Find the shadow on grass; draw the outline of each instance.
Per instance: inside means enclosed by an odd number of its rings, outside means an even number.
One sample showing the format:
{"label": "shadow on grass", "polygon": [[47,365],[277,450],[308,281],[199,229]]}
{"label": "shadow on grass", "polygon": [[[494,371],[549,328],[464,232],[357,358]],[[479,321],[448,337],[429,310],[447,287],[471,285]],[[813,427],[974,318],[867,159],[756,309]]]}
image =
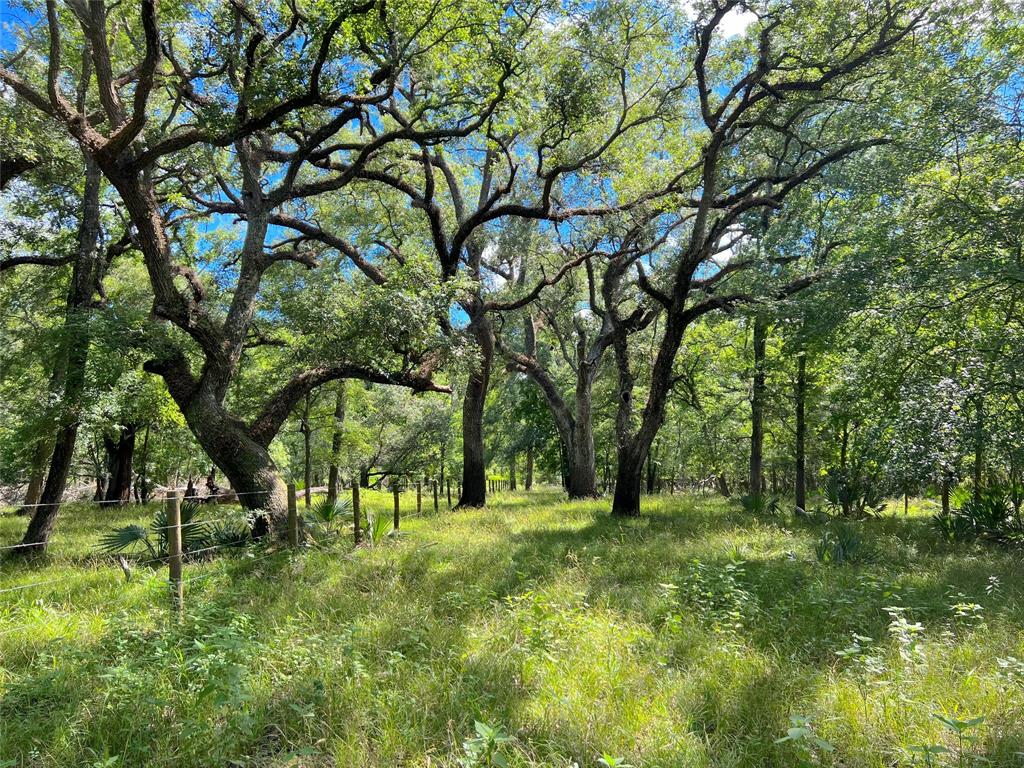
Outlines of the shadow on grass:
{"label": "shadow on grass", "polygon": [[[891,618],[885,609],[892,606],[906,607],[909,620],[923,622],[926,632],[937,633],[947,628],[953,617],[955,603],[972,602],[982,605],[985,617],[1024,626],[1024,586],[1019,579],[1019,557],[1003,550],[979,545],[951,546],[932,536],[926,518],[868,520],[858,524],[864,538],[865,561],[835,565],[822,564],[814,558],[812,546],[827,525],[805,521],[760,520],[734,509],[704,511],[690,508],[677,513],[656,512],[625,522],[596,513],[580,527],[527,529],[511,535],[516,567],[497,587],[498,596],[513,594],[525,588],[556,582],[572,569],[582,582],[589,603],[605,603],[633,620],[657,626],[665,610],[657,585],[686,581],[696,559],[715,573],[741,558],[743,573],[737,581],[755,597],[748,609],[758,614],[744,624],[744,640],[760,650],[772,653],[783,647],[794,658],[823,668],[835,663],[834,651],[846,646],[854,632],[883,640]],[[804,549],[770,554],[749,551],[745,541],[755,534],[771,540],[786,535],[786,527],[803,538]],[[704,546],[709,540],[720,546]]]}
{"label": "shadow on grass", "polygon": [[[861,526],[878,555],[868,563],[821,566],[811,553],[821,525],[756,519],[730,505],[683,498],[654,500],[643,519],[622,521],[607,516],[607,502],[557,503],[557,493],[500,497],[498,509],[447,513],[414,523],[398,543],[350,554],[307,553],[230,558],[191,569],[210,579],[190,583],[186,621],[175,627],[160,608],[140,625],[137,615],[115,618],[94,635],[37,642],[32,651],[8,665],[0,702],[0,744],[18,760],[32,750],[78,761],[117,753],[125,765],[226,765],[245,757],[284,762],[294,749],[349,754],[378,765],[423,764],[426,753],[451,761],[475,719],[511,726],[528,721],[528,738],[546,754],[573,755],[591,765],[593,754],[580,754],[580,745],[594,742],[589,721],[527,718],[522,711],[535,693],[524,680],[523,657],[475,644],[473,634],[495,616],[503,620],[492,632],[516,632],[506,599],[533,590],[581,592],[586,605],[606,609],[658,634],[669,606],[658,584],[685,582],[695,558],[717,573],[739,556],[746,560],[738,584],[750,594],[750,612],[734,638],[713,634],[693,606],[679,606],[692,622],[693,637],[683,637],[678,656],[659,669],[640,639],[628,647],[628,659],[666,676],[686,673],[673,706],[682,731],[643,756],[653,764],[678,764],[683,753],[713,758],[742,753],[743,765],[789,765],[792,755],[771,743],[785,731],[794,702],[811,700],[853,632],[885,638],[890,604],[905,605],[931,634],[950,620],[949,583],[986,607],[986,615],[1020,626],[1022,586],[1014,576],[1015,560],[1006,553],[972,549],[969,558],[939,543],[920,546],[927,520],[874,520]],[[1008,755],[1021,741],[1019,730],[1008,723],[989,754]],[[984,594],[991,574],[1000,577],[999,594]],[[721,652],[725,642],[741,644],[742,655]],[[531,509],[551,504],[552,510],[530,517]]]}

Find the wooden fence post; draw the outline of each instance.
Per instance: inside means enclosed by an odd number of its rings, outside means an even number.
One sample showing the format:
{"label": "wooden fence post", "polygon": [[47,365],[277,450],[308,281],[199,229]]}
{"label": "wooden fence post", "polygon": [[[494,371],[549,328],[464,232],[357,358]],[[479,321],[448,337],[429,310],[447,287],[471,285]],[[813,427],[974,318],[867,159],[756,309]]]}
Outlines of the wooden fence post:
{"label": "wooden fence post", "polygon": [[167,491],[166,507],[169,579],[171,589],[172,607],[176,616],[180,617],[183,611],[182,549],[180,502],[176,491]]}
{"label": "wooden fence post", "polygon": [[399,482],[395,482],[392,487],[393,499],[393,526],[396,533],[399,529],[400,525],[400,489]]}
{"label": "wooden fence post", "polygon": [[353,478],[352,487],[352,503],[354,526],[354,544],[357,546],[361,543],[360,505],[360,495],[359,478],[357,476]]}
{"label": "wooden fence post", "polygon": [[417,480],[416,487],[416,511],[417,515],[422,515],[422,482]]}
{"label": "wooden fence post", "polygon": [[298,530],[298,521],[296,495],[296,488],[294,483],[287,483],[288,529],[288,538],[289,546],[293,549],[297,548],[299,543]]}

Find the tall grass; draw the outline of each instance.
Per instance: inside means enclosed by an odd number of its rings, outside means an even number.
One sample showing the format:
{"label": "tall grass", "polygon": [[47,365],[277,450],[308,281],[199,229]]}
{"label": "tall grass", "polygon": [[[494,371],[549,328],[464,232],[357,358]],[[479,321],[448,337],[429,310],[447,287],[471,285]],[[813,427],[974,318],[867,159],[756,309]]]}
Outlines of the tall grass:
{"label": "tall grass", "polygon": [[[45,586],[0,593],[0,766],[456,766],[503,759],[509,766],[594,766],[620,758],[633,766],[797,766],[803,761],[852,768],[916,764],[918,746],[945,746],[936,765],[956,765],[959,738],[936,715],[962,722],[982,716],[964,750],[1009,767],[1024,744],[1024,589],[1014,555],[985,545],[949,545],[930,529],[927,510],[865,522],[858,529],[873,557],[836,566],[819,564],[815,552],[823,527],[812,522],[753,516],[734,503],[680,496],[645,499],[643,519],[611,520],[605,501],[567,503],[555,492],[504,493],[492,508],[402,520],[402,536],[353,552],[342,547],[291,554],[268,549],[186,565],[186,615],[179,624],[169,617],[165,571],[138,567],[130,579],[93,548],[105,529],[152,518],[152,510],[98,510],[85,504],[65,510],[52,554],[42,563],[0,562],[0,590],[46,580]],[[0,521],[0,546],[15,542],[25,521],[4,516]],[[834,751],[798,739],[775,743],[797,722]],[[363,505],[388,516],[391,494],[370,492]]]}

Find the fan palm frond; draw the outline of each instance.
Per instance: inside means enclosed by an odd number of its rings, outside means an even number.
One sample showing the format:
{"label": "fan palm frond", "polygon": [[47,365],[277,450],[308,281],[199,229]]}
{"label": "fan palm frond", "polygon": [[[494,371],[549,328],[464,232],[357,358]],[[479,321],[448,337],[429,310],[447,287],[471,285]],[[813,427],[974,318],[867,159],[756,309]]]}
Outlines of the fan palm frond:
{"label": "fan palm frond", "polygon": [[107,553],[124,552],[142,543],[154,557],[157,553],[149,539],[149,530],[143,525],[133,524],[115,529],[103,535],[97,548],[100,552]]}
{"label": "fan palm frond", "polygon": [[340,520],[347,519],[351,508],[351,503],[349,499],[331,501],[325,497],[315,502],[306,517],[312,522],[324,525],[334,525]]}
{"label": "fan palm frond", "polygon": [[366,531],[369,542],[374,546],[382,542],[387,535],[391,532],[392,526],[392,521],[387,515],[378,513],[370,513],[367,518],[367,522]]}

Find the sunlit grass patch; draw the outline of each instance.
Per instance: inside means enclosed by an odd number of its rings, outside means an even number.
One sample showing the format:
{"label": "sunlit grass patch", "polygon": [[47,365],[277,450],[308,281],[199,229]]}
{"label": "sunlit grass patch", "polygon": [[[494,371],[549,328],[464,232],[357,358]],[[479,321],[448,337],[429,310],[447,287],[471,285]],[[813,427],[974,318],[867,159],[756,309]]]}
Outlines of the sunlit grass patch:
{"label": "sunlit grass patch", "polygon": [[[170,613],[164,567],[138,567],[128,581],[114,561],[95,553],[95,543],[108,527],[148,517],[151,510],[103,510],[77,505],[63,518],[54,551],[41,563],[3,562],[0,589],[53,580],[31,589],[0,593],[0,754],[18,766],[118,764],[159,766],[266,765],[454,766],[482,743],[473,722],[483,722],[512,766],[595,766],[601,754],[620,756],[637,766],[794,766],[802,759],[857,768],[913,765],[917,747],[952,749],[937,765],[958,765],[961,734],[967,759],[983,755],[995,765],[1013,765],[1024,738],[1024,594],[1013,553],[976,545],[954,547],[918,536],[924,511],[862,523],[859,530],[876,555],[862,562],[823,564],[814,557],[822,526],[801,520],[757,517],[724,500],[677,495],[651,499],[645,518],[623,521],[608,517],[606,500],[568,503],[559,492],[500,493],[492,507],[404,519],[401,535],[353,553],[345,540],[292,554],[277,547],[186,563],[186,614],[179,624]],[[831,752],[799,739],[777,743],[795,719]],[[390,514],[391,494],[369,492],[367,505]],[[4,541],[15,540],[21,520],[1,519]],[[939,716],[958,724],[985,718],[958,735]]]}

